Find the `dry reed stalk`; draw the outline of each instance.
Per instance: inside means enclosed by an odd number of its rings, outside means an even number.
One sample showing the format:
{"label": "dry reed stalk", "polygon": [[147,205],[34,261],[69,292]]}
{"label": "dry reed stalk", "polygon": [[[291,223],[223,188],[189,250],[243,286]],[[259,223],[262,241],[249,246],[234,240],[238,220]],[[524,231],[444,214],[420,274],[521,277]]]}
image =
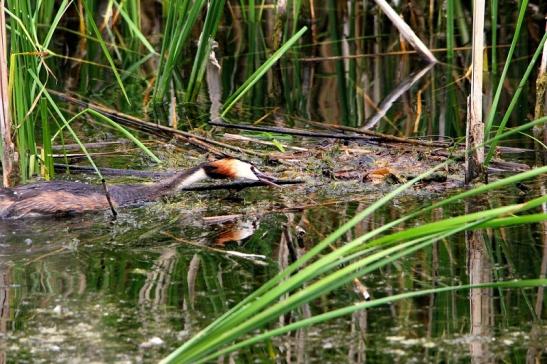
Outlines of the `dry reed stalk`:
{"label": "dry reed stalk", "polygon": [[385,0],[374,0],[377,5],[378,5],[399,31],[402,37],[406,39],[416,50],[420,54],[428,61],[432,63],[437,63],[438,61],[429,49],[415,33],[410,27],[395,11]]}
{"label": "dry reed stalk", "polygon": [[12,125],[9,110],[8,70],[7,55],[8,50],[6,26],[6,22],[4,8],[5,3],[4,0],[0,0],[0,97],[1,101],[0,114],[0,132],[2,139],[3,152],[2,155],[3,183],[4,187],[12,187],[17,183],[18,179],[17,156],[16,149],[11,137]]}
{"label": "dry reed stalk", "polygon": [[483,72],[484,38],[484,24],[485,4],[485,0],[477,0],[474,2],[473,15],[473,31],[472,54],[472,74],[471,91],[467,101],[468,107],[466,134],[466,150],[465,177],[466,183],[470,182],[481,175],[484,161],[484,147],[480,145],[484,142],[484,124],[482,120],[482,94]]}

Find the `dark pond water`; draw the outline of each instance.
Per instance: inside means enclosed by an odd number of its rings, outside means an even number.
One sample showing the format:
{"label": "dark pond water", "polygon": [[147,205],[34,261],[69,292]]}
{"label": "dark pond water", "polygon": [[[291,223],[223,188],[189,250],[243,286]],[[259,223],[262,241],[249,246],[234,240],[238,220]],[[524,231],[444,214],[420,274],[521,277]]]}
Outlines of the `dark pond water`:
{"label": "dark pond water", "polygon": [[[347,188],[353,181],[332,184],[330,192],[299,187],[287,187],[283,192],[260,188],[236,193],[184,193],[182,199],[122,210],[118,221],[112,222],[106,212],[65,219],[41,219],[0,222],[0,297],[2,302],[0,356],[2,362],[155,362],[247,295],[299,255],[376,198],[373,194],[352,194],[341,199],[337,190]],[[235,354],[233,358],[240,362],[272,361],[271,353],[277,353],[281,362],[522,362],[535,363],[546,360],[547,327],[544,321],[546,306],[542,289],[505,290],[482,290],[482,301],[471,300],[468,291],[425,296],[359,312],[323,325],[299,331]],[[537,277],[547,269],[547,246],[545,226],[534,225],[494,231],[481,231],[482,245],[469,246],[463,233],[361,278],[374,298],[420,288],[465,283],[477,268],[481,280]],[[410,209],[430,204],[436,197],[425,198],[416,190],[397,199],[371,218],[359,224],[340,243],[382,224]],[[360,301],[352,286],[345,286],[280,319],[278,324]],[[512,188],[502,192],[481,197],[480,202],[494,204],[511,201],[518,189]],[[436,211],[427,219],[435,219],[462,212],[455,206],[443,211]],[[529,196],[537,195],[539,181],[531,181]],[[287,208],[302,205],[303,200],[309,208],[283,212]],[[406,226],[419,225],[426,220],[419,220]]]}

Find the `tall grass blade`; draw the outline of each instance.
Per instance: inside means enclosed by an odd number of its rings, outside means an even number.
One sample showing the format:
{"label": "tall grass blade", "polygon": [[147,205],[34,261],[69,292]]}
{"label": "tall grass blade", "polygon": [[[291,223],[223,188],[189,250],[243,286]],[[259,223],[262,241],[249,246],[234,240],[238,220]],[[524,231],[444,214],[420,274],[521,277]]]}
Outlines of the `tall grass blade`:
{"label": "tall grass blade", "polygon": [[307,31],[307,27],[303,27],[295,34],[282,46],[262,65],[257,70],[226,100],[225,105],[220,117],[224,117],[228,112],[249,90],[283,55],[298,39]]}
{"label": "tall grass blade", "polygon": [[210,2],[203,28],[201,33],[197,51],[195,57],[185,96],[185,102],[195,101],[200,88],[211,51],[214,39],[224,8],[225,0],[218,0]]}
{"label": "tall grass blade", "polygon": [[349,315],[355,312],[399,301],[405,299],[453,291],[476,289],[477,288],[512,288],[516,289],[521,288],[541,287],[547,285],[547,279],[543,278],[532,279],[513,281],[506,281],[443,287],[415,291],[396,294],[381,298],[355,304],[297,321],[263,333],[255,335],[251,338],[221,350],[212,355],[205,357],[196,363],[209,361],[220,356],[257,343],[262,342],[273,337],[282,335],[303,328],[308,327],[340,317]]}
{"label": "tall grass blade", "polygon": [[[520,95],[525,87],[531,73],[534,67],[536,62],[542,53],[543,48],[547,39],[547,33],[544,34],[522,78],[514,94],[501,122],[496,132],[496,137],[504,132],[505,127],[516,105],[519,100]],[[489,144],[489,150],[485,159],[484,165],[488,166],[496,150],[498,139]],[[502,85],[503,81],[503,74],[499,84]]]}
{"label": "tall grass blade", "polygon": [[[516,25],[515,26],[513,38],[507,55],[502,73],[499,79],[498,84],[485,124],[485,137],[488,138],[492,128],[503,88],[503,85],[507,76],[507,73],[511,64],[512,60],[520,35],[524,18],[527,8],[528,0],[522,0],[520,3],[519,13]],[[494,47],[492,51],[496,51]]]}
{"label": "tall grass blade", "polygon": [[498,73],[497,48],[497,38],[498,18],[499,4],[498,0],[491,0],[491,9],[490,7],[491,16],[491,72],[494,79],[495,80]]}
{"label": "tall grass blade", "polygon": [[93,17],[93,12],[89,8],[86,1],[82,1],[85,10],[85,14],[88,20],[90,26],[95,35],[102,50],[104,55],[108,62],[118,84],[128,104],[132,104],[130,100],[120,76],[112,58],[104,40],[101,33],[98,28]]}
{"label": "tall grass blade", "polygon": [[[341,111],[341,115],[344,125],[350,125],[349,120],[349,101],[347,93],[346,74],[343,61],[339,59],[335,61],[336,80],[338,91],[340,109]],[[331,46],[334,56],[339,57],[343,56],[340,44],[340,37],[338,33],[337,8],[337,2],[333,0],[328,0],[327,4],[328,20],[328,30],[331,40]]]}
{"label": "tall grass blade", "polygon": [[115,2],[116,6],[123,18],[127,24],[131,32],[142,44],[151,54],[158,54],[156,51],[146,38],[142,33],[138,26],[131,18],[127,13],[123,7],[117,2]]}
{"label": "tall grass blade", "polygon": [[158,76],[156,80],[153,97],[156,102],[161,102],[165,96],[171,80],[173,76],[173,72],[176,64],[180,59],[181,51],[186,47],[192,28],[198,19],[202,9],[206,2],[205,0],[195,0],[192,4],[187,0],[181,1],[170,1],[169,11],[173,13],[172,17],[168,18],[167,26],[164,32]]}
{"label": "tall grass blade", "polygon": [[85,146],[81,141],[64,116],[55,102],[50,95],[45,87],[39,79],[37,75],[31,70],[29,70],[29,73],[34,80],[41,88],[41,90],[55,113],[63,123],[64,127],[69,131],[71,135],[79,146],[94,169],[99,177],[103,180],[103,177],[92,158],[90,154]]}
{"label": "tall grass blade", "polygon": [[[443,238],[473,227],[501,215],[509,214],[535,207],[547,201],[547,196],[543,196],[528,203],[498,208],[435,222],[430,224],[434,229],[430,230],[434,234],[426,234],[432,238],[420,238],[385,249],[357,261],[329,275],[310,285],[303,286],[304,288],[277,303],[273,301],[324,273],[323,267],[328,266],[334,268],[344,261],[344,256],[353,248],[363,243],[359,238],[324,256],[317,261],[308,266],[256,299],[242,307],[237,313],[232,314],[230,318],[221,317],[222,323],[215,327],[214,332],[210,332],[194,345],[184,345],[167,358],[166,362],[193,362],[197,360],[201,360],[203,356],[249,331],[259,327],[266,322],[295,307],[350,281],[357,276],[367,273],[396,259]],[[383,243],[387,243],[387,239],[395,235],[394,241],[406,241],[423,233],[421,228],[385,236]],[[371,246],[376,242],[371,242],[365,246]]]}

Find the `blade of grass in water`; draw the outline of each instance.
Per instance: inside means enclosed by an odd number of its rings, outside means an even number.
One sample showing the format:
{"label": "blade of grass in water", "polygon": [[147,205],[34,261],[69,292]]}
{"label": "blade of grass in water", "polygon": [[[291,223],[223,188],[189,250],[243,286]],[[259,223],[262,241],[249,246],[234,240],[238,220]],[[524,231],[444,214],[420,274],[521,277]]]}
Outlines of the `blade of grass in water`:
{"label": "blade of grass in water", "polygon": [[[508,69],[512,62],[512,58],[517,45],[527,7],[528,0],[522,0],[520,3],[519,13],[512,41],[506,58],[504,67],[498,83],[497,87],[485,124],[485,138],[488,138],[492,128],[503,88],[503,85],[507,76]],[[493,52],[496,50],[493,47]]]}
{"label": "blade of grass in water", "polygon": [[498,15],[499,7],[498,0],[491,0],[491,48],[491,70],[494,81],[495,80],[498,72],[497,53],[497,37],[498,19]]}
{"label": "blade of grass in water", "polygon": [[102,36],[93,18],[93,12],[89,8],[86,2],[84,0],[82,3],[84,7],[86,16],[93,32],[94,32],[96,37],[105,57],[110,65],[111,69],[122,92],[128,104],[131,104],[123,83],[108,49]]}
{"label": "blade of grass in water", "polygon": [[[536,62],[541,54],[545,43],[547,39],[547,33],[545,33],[542,38],[520,82],[515,92],[500,124],[496,132],[496,137],[504,132],[505,127],[516,105],[523,90],[534,67]],[[489,150],[485,159],[484,165],[488,166],[496,150],[498,141],[496,140],[489,144]],[[502,74],[502,78],[500,80],[500,87],[504,79]]]}
{"label": "blade of grass in water", "polygon": [[81,141],[70,125],[56,104],[47,91],[47,90],[38,77],[32,70],[29,70],[29,73],[34,80],[41,88],[41,90],[52,108],[56,114],[70,133],[83,152],[93,168],[94,168],[98,176],[103,180],[103,177],[85,146]]}
{"label": "blade of grass in water", "polygon": [[153,54],[158,54],[153,47],[142,33],[139,28],[130,17],[124,9],[118,2],[114,2],[117,8],[131,31],[148,51]]}
{"label": "blade of grass in water", "polygon": [[462,129],[459,122],[461,112],[458,104],[454,77],[453,75],[455,56],[456,39],[455,30],[455,0],[447,0],[446,19],[446,33],[447,59],[448,67],[447,65],[445,75],[447,84],[446,103],[447,101],[446,109],[447,108],[444,132],[448,134],[462,135]]}
{"label": "blade of grass in water", "polygon": [[42,173],[46,180],[50,180],[53,176],[54,172],[54,166],[53,162],[52,151],[51,134],[49,121],[48,114],[47,102],[42,98],[39,106],[40,116],[42,127],[42,142],[43,150],[42,157],[43,159],[44,173]]}
{"label": "blade of grass in water", "polygon": [[[357,92],[359,85],[357,77],[357,60],[353,57],[346,61],[348,62],[347,89],[348,110],[349,114],[354,116],[350,118],[348,117],[349,126],[358,127],[357,108]],[[356,14],[359,4],[356,2],[352,4],[348,2],[349,31],[349,35],[344,35],[346,43],[348,43],[349,55],[356,55]]]}
{"label": "blade of grass in water", "polygon": [[199,91],[211,51],[215,35],[223,12],[225,0],[218,0],[210,3],[207,13],[203,28],[201,33],[197,51],[195,57],[187,88],[185,95],[185,102],[195,101],[196,98]]}
{"label": "blade of grass in water", "polygon": [[[176,16],[177,6],[182,8],[184,12],[188,4],[188,0],[184,0],[179,2],[175,1],[169,1],[167,4],[167,10],[163,11],[167,13],[167,17],[163,31],[162,42],[158,64],[157,71],[158,69],[158,75],[155,82],[154,89],[154,99],[158,93],[159,77],[163,77],[161,71],[165,66],[165,57],[168,50],[168,46],[170,45],[169,40],[172,40],[174,24],[175,24],[174,20]],[[177,22],[177,24],[182,24],[182,22]],[[165,6],[166,2],[162,4]]]}
{"label": "blade of grass in water", "polygon": [[387,304],[391,304],[400,300],[452,291],[467,290],[481,288],[520,288],[539,287],[547,285],[547,279],[542,278],[538,279],[530,279],[524,280],[495,282],[454,286],[427,289],[396,294],[381,298],[359,303],[349,306],[331,311],[294,322],[264,333],[255,335],[251,338],[221,350],[212,355],[205,357],[196,363],[209,361],[221,355],[232,352],[237,350],[283,334],[324,322],[340,317],[349,315],[355,312]]}
{"label": "blade of grass in water", "polygon": [[51,140],[55,140],[57,136],[61,135],[66,126],[70,125],[72,121],[76,120],[81,116],[85,114],[90,114],[103,121],[117,130],[134,143],[150,157],[155,162],[159,164],[161,163],[161,160],[147,147],[137,138],[130,132],[125,128],[111,119],[104,115],[92,109],[87,108],[81,111],[66,121],[66,123],[62,126],[59,129],[53,136]]}
{"label": "blade of grass in water", "polygon": [[176,64],[179,60],[182,51],[186,46],[193,27],[198,19],[202,9],[206,2],[205,0],[196,0],[190,6],[188,0],[185,0],[180,2],[176,1],[168,2],[171,4],[169,8],[173,14],[171,21],[166,23],[171,27],[165,29],[162,45],[160,64],[158,70],[158,76],[155,84],[153,97],[156,102],[161,102],[166,94],[170,82],[173,76],[173,72]]}
{"label": "blade of grass in water", "polygon": [[[255,70],[260,67],[266,57],[267,52],[261,27],[261,22],[262,6],[257,4],[256,0],[240,0],[241,7],[247,11],[242,11],[246,30],[246,37],[245,41],[247,49],[246,62],[244,70],[244,79],[248,79]],[[265,88],[264,81],[261,77],[254,86],[245,96],[245,103],[253,107],[264,104]],[[274,34],[279,34],[278,30],[274,30]],[[260,6],[260,11],[257,10]],[[275,44],[276,48],[279,45]]]}
{"label": "blade of grass in water", "polygon": [[[335,60],[336,80],[338,92],[341,115],[344,125],[350,125],[349,122],[348,99],[347,92],[346,77],[343,60],[337,59],[339,60]],[[328,30],[331,40],[331,48],[335,57],[342,57],[342,52],[340,44],[340,37],[338,33],[338,22],[336,1],[332,0],[328,0],[327,4],[328,20]]]}
{"label": "blade of grass in water", "polygon": [[[180,360],[184,362],[193,362],[200,359],[204,354],[225,344],[251,330],[260,326],[278,315],[331,290],[361,274],[367,273],[369,269],[374,269],[387,263],[398,257],[395,252],[405,248],[409,248],[404,254],[408,254],[415,250],[412,246],[412,242],[406,243],[384,250],[351,264],[344,268],[336,271],[330,275],[311,285],[307,286],[297,293],[282,301],[274,304],[274,300],[291,291],[302,283],[307,282],[323,273],[322,267],[329,265],[338,265],[349,247],[353,247],[357,239],[328,254],[302,270],[245,307],[238,313],[233,315],[213,332],[206,336],[202,341],[184,351],[183,347],[172,355],[168,360]],[[430,244],[438,239],[472,227],[494,217],[532,207],[535,203],[530,203],[498,208],[460,217],[472,221],[468,224],[462,224],[458,218],[445,219],[431,224],[443,231],[441,235],[429,240],[423,244]],[[377,266],[372,264],[376,258],[386,258]],[[542,197],[540,203],[546,202],[547,197]],[[407,233],[405,239],[411,237],[412,233]],[[414,243],[419,243],[422,239],[417,239]],[[367,265],[368,269],[359,270]],[[421,243],[417,249],[425,246]]]}
{"label": "blade of grass in water", "polygon": [[[419,176],[393,191],[378,201],[361,212],[314,247],[307,253],[294,263],[269,281],[256,291],[223,315],[216,321],[196,335],[180,348],[183,350],[202,338],[210,335],[212,331],[220,330],[223,327],[228,327],[231,320],[225,321],[230,317],[234,316],[237,311],[244,308],[263,294],[274,287],[292,273],[301,268],[304,264],[315,256],[327,246],[333,243],[347,231],[367,216],[405,190],[417,181],[432,173],[438,168],[445,167],[443,164]],[[525,179],[533,177],[547,172],[547,167],[543,167],[535,170],[525,172],[493,183],[489,185],[482,185],[472,190],[461,193],[444,200],[424,209],[416,211],[403,217],[389,223],[374,231],[365,234],[351,243],[345,245],[336,251],[340,253],[351,250],[365,241],[377,235],[386,230],[412,218],[424,213],[461,199],[484,193],[491,190]]]}
{"label": "blade of grass in water", "polygon": [[245,94],[273,65],[274,63],[278,61],[281,56],[307,31],[307,27],[304,27],[292,37],[281,47],[261,66],[244,82],[242,86],[235,91],[226,101],[220,117],[224,117],[227,113]]}
{"label": "blade of grass in water", "polygon": [[447,62],[451,65],[454,58],[455,39],[454,32],[454,25],[455,9],[454,0],[447,0],[446,19],[447,23],[446,24],[446,34],[447,56]]}

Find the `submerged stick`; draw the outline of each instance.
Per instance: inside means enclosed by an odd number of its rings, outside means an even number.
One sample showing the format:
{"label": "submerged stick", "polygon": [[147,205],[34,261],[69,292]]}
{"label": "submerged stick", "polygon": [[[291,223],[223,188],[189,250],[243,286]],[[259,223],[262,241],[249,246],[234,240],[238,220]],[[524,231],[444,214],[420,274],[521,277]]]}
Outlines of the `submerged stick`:
{"label": "submerged stick", "polygon": [[221,249],[198,243],[178,237],[166,231],[162,231],[161,234],[166,236],[178,242],[196,247],[205,250],[211,251],[229,256],[233,256],[244,259],[259,265],[268,265],[264,261],[267,257],[263,255],[252,254],[246,253],[230,250]]}

